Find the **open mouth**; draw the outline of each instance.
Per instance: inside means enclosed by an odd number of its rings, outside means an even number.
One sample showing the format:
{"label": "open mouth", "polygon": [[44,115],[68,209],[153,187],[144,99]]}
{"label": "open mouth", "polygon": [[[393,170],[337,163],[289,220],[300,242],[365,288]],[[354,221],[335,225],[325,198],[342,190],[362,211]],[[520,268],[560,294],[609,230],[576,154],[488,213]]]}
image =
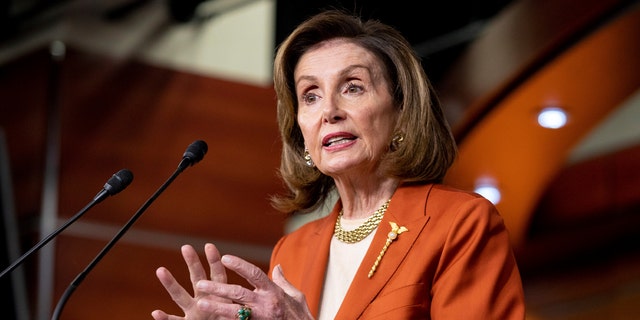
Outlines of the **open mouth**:
{"label": "open mouth", "polygon": [[342,144],[347,143],[356,139],[356,137],[354,136],[335,136],[330,138],[323,142],[323,146],[326,147],[338,145]]}

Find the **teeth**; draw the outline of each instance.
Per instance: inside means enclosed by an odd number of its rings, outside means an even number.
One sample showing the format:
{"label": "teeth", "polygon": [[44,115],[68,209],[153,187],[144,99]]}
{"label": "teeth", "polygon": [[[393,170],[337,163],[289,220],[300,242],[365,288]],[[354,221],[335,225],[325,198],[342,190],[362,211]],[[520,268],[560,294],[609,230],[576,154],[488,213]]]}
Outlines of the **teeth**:
{"label": "teeth", "polygon": [[338,144],[345,143],[351,140],[351,139],[343,137],[334,137],[336,138],[332,138],[327,141],[326,146],[332,145],[334,144]]}

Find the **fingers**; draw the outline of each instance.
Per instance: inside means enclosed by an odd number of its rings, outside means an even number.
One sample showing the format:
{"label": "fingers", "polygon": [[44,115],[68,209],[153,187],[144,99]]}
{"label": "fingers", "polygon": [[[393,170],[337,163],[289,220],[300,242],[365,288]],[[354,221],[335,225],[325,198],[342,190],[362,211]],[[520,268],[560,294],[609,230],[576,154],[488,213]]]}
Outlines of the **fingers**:
{"label": "fingers", "polygon": [[225,296],[236,304],[218,304],[206,298],[198,301],[198,307],[202,310],[206,310],[217,314],[232,315],[239,310],[241,305],[246,305],[252,308],[252,318],[261,319],[280,319],[284,318],[307,319],[314,319],[308,307],[304,294],[298,290],[286,280],[280,266],[275,267],[273,273],[273,281],[258,267],[240,258],[226,254],[221,259],[222,264],[247,280],[255,289],[253,291],[238,285],[223,284],[210,281],[200,281],[197,285],[198,289],[216,296]]}
{"label": "fingers", "polygon": [[[208,319],[209,316],[218,314],[216,311],[208,315],[201,310],[197,305],[198,301],[205,299],[217,308],[221,306],[228,308],[232,307],[231,301],[223,295],[219,296],[206,291],[201,290],[196,286],[200,282],[208,282],[221,285],[227,285],[226,267],[222,264],[219,251],[213,244],[207,243],[205,246],[205,253],[208,265],[211,281],[208,281],[208,276],[197,252],[191,245],[182,245],[181,252],[184,260],[188,268],[190,278],[193,288],[193,294],[191,294],[181,285],[178,282],[168,269],[161,267],[156,270],[156,275],[175,303],[181,308],[185,315],[184,317],[170,315],[161,310],[154,310],[151,315],[156,320],[183,320],[187,318],[192,319]],[[225,311],[231,315],[233,310],[230,309]]]}
{"label": "fingers", "polygon": [[273,283],[263,271],[258,267],[238,257],[230,255],[226,255],[221,258],[222,264],[229,269],[233,271],[245,279],[255,288],[261,290],[267,290],[273,287]]}
{"label": "fingers", "polygon": [[182,245],[181,250],[184,260],[187,265],[189,271],[191,283],[195,286],[198,281],[206,279],[207,275],[198,255],[195,249],[190,245]]}
{"label": "fingers", "polygon": [[272,275],[273,282],[283,290],[286,294],[290,296],[296,300],[301,302],[305,300],[303,293],[296,288],[285,278],[284,274],[280,265],[276,265],[273,270]]}
{"label": "fingers", "polygon": [[[227,277],[226,270],[224,266],[219,259],[221,259],[220,254],[216,246],[208,242],[205,246],[205,252],[209,266],[210,272],[210,277],[211,281],[218,283],[227,284]],[[208,296],[212,301],[214,300],[218,302],[227,303],[232,302],[222,296]],[[200,293],[199,296],[204,296],[211,293],[209,292],[205,292],[197,288],[197,283],[194,283],[194,290]]]}
{"label": "fingers", "polygon": [[151,315],[154,319],[155,320],[168,320],[169,318],[169,317],[166,313],[161,310],[154,310],[151,314]]}
{"label": "fingers", "polygon": [[[286,280],[279,265],[274,270],[273,281],[258,267],[238,257],[227,255],[221,257],[220,261],[222,265],[238,274],[253,286],[256,290],[251,290],[239,285],[230,284],[204,280],[197,283],[196,287],[198,291],[210,294],[198,300],[197,305],[200,310],[227,317],[235,316],[242,305],[246,305],[252,308],[253,318],[260,319],[287,318],[283,315],[298,319],[313,319],[303,294]],[[224,297],[229,300],[220,304],[220,300],[212,299],[212,297]]]}
{"label": "fingers", "polygon": [[154,319],[155,320],[185,320],[185,317],[181,317],[173,315],[169,315],[164,312],[161,310],[156,310],[151,313],[151,314]]}
{"label": "fingers", "polygon": [[210,243],[206,243],[205,246],[205,252],[209,266],[210,272],[210,280],[221,283],[227,283],[227,279],[226,270],[224,266],[220,261],[221,257],[219,252],[215,245]]}
{"label": "fingers", "polygon": [[219,303],[216,301],[210,301],[207,299],[200,299],[198,302],[198,308],[204,312],[217,315],[221,319],[233,319],[237,318],[237,312],[242,306],[238,304],[226,303]]}
{"label": "fingers", "polygon": [[298,314],[298,319],[313,319],[312,315],[307,304],[305,295],[291,284],[285,277],[280,265],[276,265],[273,270],[272,275],[274,283],[284,291],[286,295],[290,297],[296,303],[291,303],[287,304],[287,309],[294,314]]}
{"label": "fingers", "polygon": [[272,276],[273,282],[284,290],[287,294],[291,295],[291,293],[287,290],[293,287],[285,278],[280,265],[276,265],[278,266],[275,266],[272,272]]}
{"label": "fingers", "polygon": [[[266,291],[273,289],[281,290],[269,280],[266,274],[258,267],[240,258],[234,256],[226,255],[220,259],[220,265],[224,268],[228,268],[247,280],[257,291]],[[212,281],[201,281],[196,284],[196,289],[200,292],[207,293],[212,297],[223,297],[227,299],[226,303],[236,302],[242,304],[250,304],[258,300],[258,296],[254,290],[244,288],[243,286]],[[207,299],[199,301],[199,306],[207,308],[206,306],[200,303],[214,302],[207,296]]]}
{"label": "fingers", "polygon": [[294,286],[289,283],[284,276],[282,269],[280,265],[278,265],[273,269],[272,276],[273,282],[284,290],[287,294],[292,295],[291,289],[292,291],[292,289],[297,291]]}
{"label": "fingers", "polygon": [[[189,308],[193,305],[194,301],[190,295],[177,281],[174,277],[169,271],[169,270],[163,267],[161,267],[156,270],[156,275],[159,280],[171,297],[174,302],[181,308],[184,310]],[[159,319],[165,319],[164,317]]]}

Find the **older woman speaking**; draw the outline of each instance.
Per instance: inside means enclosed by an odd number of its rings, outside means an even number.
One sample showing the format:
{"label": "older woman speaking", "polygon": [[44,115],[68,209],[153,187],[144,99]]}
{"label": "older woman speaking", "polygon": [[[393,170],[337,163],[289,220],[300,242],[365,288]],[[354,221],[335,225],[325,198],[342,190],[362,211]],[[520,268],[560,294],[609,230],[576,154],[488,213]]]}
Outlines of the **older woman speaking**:
{"label": "older woman speaking", "polygon": [[[288,193],[272,198],[274,207],[287,214],[315,210],[335,191],[339,197],[332,210],[326,217],[313,221],[282,237],[273,250],[269,274],[237,256],[220,254],[212,243],[204,246],[210,270],[207,274],[194,248],[189,245],[183,246],[182,253],[190,271],[194,294],[189,294],[165,268],[158,268],[156,275],[185,315],[175,316],[156,309],[151,315],[157,320],[192,319],[525,319],[522,283],[503,220],[493,205],[482,196],[443,185],[441,181],[456,157],[456,145],[432,87],[410,45],[397,30],[378,21],[365,21],[340,11],[325,11],[300,24],[278,48],[274,66],[274,84],[278,99],[277,112],[283,147],[280,174],[289,189]],[[228,269],[247,279],[252,288],[227,283]]]}

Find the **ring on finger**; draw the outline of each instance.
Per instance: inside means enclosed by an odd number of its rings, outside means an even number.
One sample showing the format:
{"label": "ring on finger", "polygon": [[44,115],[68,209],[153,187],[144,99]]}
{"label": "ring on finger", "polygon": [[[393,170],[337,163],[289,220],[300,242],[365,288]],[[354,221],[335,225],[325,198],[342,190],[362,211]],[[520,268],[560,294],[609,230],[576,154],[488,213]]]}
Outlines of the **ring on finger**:
{"label": "ring on finger", "polygon": [[238,319],[241,320],[250,320],[251,318],[251,308],[245,305],[242,305],[240,309],[238,310],[237,315]]}

